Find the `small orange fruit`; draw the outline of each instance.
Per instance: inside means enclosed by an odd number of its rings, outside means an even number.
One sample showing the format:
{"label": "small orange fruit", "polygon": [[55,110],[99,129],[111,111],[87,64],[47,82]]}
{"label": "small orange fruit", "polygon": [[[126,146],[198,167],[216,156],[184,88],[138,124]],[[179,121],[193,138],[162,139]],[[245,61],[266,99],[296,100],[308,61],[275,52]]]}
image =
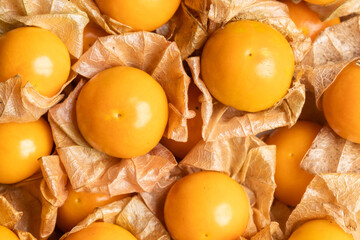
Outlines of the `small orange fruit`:
{"label": "small orange fruit", "polygon": [[356,60],[344,68],[337,77],[336,79],[325,92],[323,96],[323,109],[326,120],[330,126],[337,134],[343,138],[356,143],[360,143],[360,97],[360,65]]}
{"label": "small orange fruit", "polygon": [[309,8],[305,2],[294,3],[292,0],[281,0],[288,6],[289,10],[290,18],[293,20],[297,27],[303,31],[304,35],[308,36],[314,41],[320,32],[326,28],[333,25],[340,23],[340,18],[335,18],[331,20],[325,22],[321,21],[317,13],[316,13]]}
{"label": "small orange fruit", "polygon": [[194,83],[190,83],[188,94],[189,96],[189,109],[195,111],[196,116],[188,121],[188,138],[187,142],[178,142],[171,139],[168,139],[164,137],[162,138],[161,143],[173,153],[177,157],[181,159],[185,157],[188,152],[202,139],[202,127],[203,123],[201,115],[201,104],[198,99],[201,94],[201,92]]}
{"label": "small orange fruit", "polygon": [[53,141],[50,127],[44,119],[40,118],[38,121],[25,123],[4,123],[0,124],[0,183],[5,184],[10,184],[18,182],[27,178],[34,174],[40,167],[38,162],[38,158],[51,154],[53,145]]}
{"label": "small orange fruit", "polygon": [[83,42],[83,52],[87,51],[95,42],[99,37],[102,37],[108,35],[106,31],[101,28],[100,26],[95,23],[91,21],[86,25],[85,29],[84,27]]}
{"label": "small orange fruit", "polygon": [[80,222],[80,221],[84,219],[95,210],[96,207],[101,207],[113,202],[120,200],[131,195],[128,194],[111,197],[108,195],[100,193],[76,192],[69,186],[69,193],[68,197],[65,202],[58,210],[57,226],[64,232],[68,232]]}
{"label": "small orange fruit", "polygon": [[223,173],[205,171],[189,175],[181,179],[172,186],[166,198],[164,210],[165,223],[173,239],[180,240],[193,240],[206,239],[210,240],[227,239],[238,239],[244,232],[248,224],[250,207],[247,196],[242,186],[234,180]]}
{"label": "small orange fruit", "polygon": [[224,28],[217,30],[208,40],[204,48],[201,59],[201,73],[204,81],[211,94],[218,100],[224,104],[235,108],[239,110],[253,112],[264,110],[272,106],[286,94],[291,83],[294,71],[294,57],[292,49],[284,36],[267,24],[253,21],[240,21],[227,24]]}
{"label": "small orange fruit", "polygon": [[308,185],[314,177],[313,175],[300,168],[300,164],[302,160],[321,128],[321,126],[315,123],[306,121],[298,121],[292,128],[281,128],[276,130],[273,134],[269,136],[266,142],[269,145],[276,145],[276,161],[275,180],[277,187],[275,191],[275,197],[279,200],[291,206],[296,206],[300,201]]}
{"label": "small orange fruit", "polygon": [[132,234],[125,229],[117,225],[109,223],[101,222],[94,222],[86,228],[83,229],[66,237],[65,240],[120,240],[137,240]]}
{"label": "small orange fruit", "polygon": [[322,239],[331,240],[355,240],[351,235],[347,233],[341,228],[333,221],[327,220],[312,220],[305,223],[295,230],[290,237],[289,240],[318,240]]}
{"label": "small orange fruit", "polygon": [[67,80],[70,72],[70,65],[71,65],[69,52],[64,44],[56,35],[49,31],[44,29],[33,27],[23,27],[9,31],[0,38],[0,82],[3,82],[19,74],[22,78],[22,87],[29,81],[43,96],[51,97],[58,93]]}
{"label": "small orange fruit", "polygon": [[137,30],[153,31],[167,22],[173,16],[180,4],[181,0],[114,0],[95,0],[99,8],[103,14],[107,15],[116,20]]}
{"label": "small orange fruit", "polygon": [[0,225],[0,239],[3,240],[19,240],[19,239],[12,231],[5,227]]}
{"label": "small orange fruit", "polygon": [[108,69],[98,74],[85,84],[79,95],[76,105],[77,122],[80,132],[91,146],[109,155],[120,158],[129,158],[139,156],[145,154],[157,145],[163,135],[168,119],[168,103],[165,93],[160,84],[145,72],[135,68],[123,66]]}
{"label": "small orange fruit", "polygon": [[327,5],[335,2],[338,0],[303,0],[305,1],[312,4],[321,5]]}

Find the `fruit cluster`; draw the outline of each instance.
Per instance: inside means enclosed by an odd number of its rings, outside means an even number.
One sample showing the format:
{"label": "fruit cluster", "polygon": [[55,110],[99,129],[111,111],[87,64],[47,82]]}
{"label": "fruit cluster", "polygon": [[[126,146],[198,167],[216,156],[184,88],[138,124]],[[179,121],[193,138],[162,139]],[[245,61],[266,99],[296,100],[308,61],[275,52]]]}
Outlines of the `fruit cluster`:
{"label": "fruit cluster", "polygon": [[348,240],[360,238],[360,163],[360,47],[360,6],[356,0],[239,0],[235,1],[215,0],[210,1],[164,0],[36,0],[32,2],[3,0],[0,5],[0,239],[7,240],[47,239],[76,240],[88,239],[93,240],[204,240],[265,239],[316,240],[321,239]]}

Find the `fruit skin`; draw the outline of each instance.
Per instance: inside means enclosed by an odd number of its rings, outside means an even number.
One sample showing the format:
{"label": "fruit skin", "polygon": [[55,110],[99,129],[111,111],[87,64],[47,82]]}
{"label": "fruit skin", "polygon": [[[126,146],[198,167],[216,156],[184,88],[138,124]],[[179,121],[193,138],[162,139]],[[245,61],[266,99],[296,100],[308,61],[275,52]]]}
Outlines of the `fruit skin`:
{"label": "fruit skin", "polygon": [[5,227],[0,225],[0,239],[3,240],[19,240],[19,239],[12,231]]}
{"label": "fruit skin", "polygon": [[325,92],[323,96],[323,109],[325,117],[329,125],[337,134],[343,138],[356,143],[360,143],[360,97],[360,66],[354,61],[344,68],[334,81]]}
{"label": "fruit skin", "polygon": [[323,239],[330,240],[355,240],[350,234],[348,234],[342,229],[333,221],[327,220],[312,220],[305,223],[295,230],[290,237],[289,240],[319,240]]}
{"label": "fruit skin", "polygon": [[153,31],[167,22],[173,16],[180,4],[181,0],[130,0],[94,0],[103,14],[107,15],[116,20],[137,30]]}
{"label": "fruit skin", "polygon": [[178,142],[171,139],[168,139],[164,137],[162,138],[161,143],[173,153],[177,158],[183,159],[186,155],[202,138],[202,127],[203,123],[201,115],[201,104],[198,100],[200,95],[201,95],[201,91],[200,91],[193,82],[189,86],[188,96],[189,94],[189,109],[196,113],[195,117],[187,121],[188,127],[188,138],[187,142]]}
{"label": "fruit skin", "polygon": [[251,21],[240,21],[227,24],[224,28],[216,31],[207,41],[201,56],[201,73],[204,81],[211,94],[222,103],[243,111],[254,112],[260,111],[271,107],[285,95],[291,83],[294,71],[294,57],[292,49],[284,36],[268,25],[263,23]]}
{"label": "fruit skin", "polygon": [[277,186],[275,193],[275,197],[279,200],[291,206],[296,206],[300,201],[308,185],[314,177],[313,175],[300,168],[300,164],[302,160],[321,128],[321,126],[315,123],[307,121],[299,121],[291,128],[281,128],[276,130],[273,134],[269,136],[266,142],[269,145],[276,145],[276,159],[275,182]]}
{"label": "fruit skin", "polygon": [[204,171],[189,175],[181,179],[172,186],[166,198],[164,210],[165,223],[171,235],[174,240],[197,240],[206,239],[210,240],[227,239],[236,239],[243,234],[248,223],[249,219],[249,201],[245,192],[241,185],[223,173]]}
{"label": "fruit skin", "polygon": [[305,2],[300,2],[296,4],[289,0],[281,0],[288,6],[289,10],[290,18],[293,20],[297,27],[303,31],[304,35],[308,36],[314,41],[320,32],[326,28],[333,25],[340,23],[340,18],[335,18],[326,22],[322,22],[317,14],[309,8]]}
{"label": "fruit skin", "polygon": [[321,5],[327,5],[335,2],[338,0],[303,0],[305,1],[312,4]]}
{"label": "fruit skin", "polygon": [[129,158],[139,156],[145,154],[157,145],[163,135],[168,119],[168,103],[165,93],[160,84],[149,75],[143,71],[131,67],[121,66],[108,69],[98,74],[85,84],[80,93],[76,105],[77,122],[80,131],[89,144],[95,148],[112,156],[120,158]]}
{"label": "fruit skin", "polygon": [[86,25],[85,29],[84,27],[83,42],[83,52],[86,52],[95,42],[99,37],[102,37],[108,35],[106,31],[101,28],[100,26],[95,23],[91,21]]}
{"label": "fruit skin", "polygon": [[33,27],[23,27],[9,31],[0,38],[0,82],[3,82],[19,74],[22,78],[22,87],[29,81],[43,96],[51,97],[60,91],[62,87],[67,80],[70,72],[70,65],[71,65],[69,52],[64,44],[56,35],[49,31],[44,29]]}
{"label": "fruit skin", "polygon": [[104,206],[115,201],[118,201],[131,195],[128,194],[111,197],[109,195],[100,193],[76,192],[69,186],[69,193],[68,197],[65,202],[58,210],[57,226],[64,232],[68,232],[74,227],[82,220],[84,219],[95,210],[96,207]]}
{"label": "fruit skin", "polygon": [[37,159],[43,156],[50,155],[53,147],[53,142],[51,130],[48,123],[41,117],[38,121],[25,123],[4,123],[0,124],[0,183],[7,184],[16,183],[29,177],[39,170],[40,166]]}
{"label": "fruit skin", "polygon": [[83,229],[65,238],[67,240],[122,240],[137,240],[132,234],[125,229],[117,225],[109,223],[101,222],[94,222],[86,228]]}

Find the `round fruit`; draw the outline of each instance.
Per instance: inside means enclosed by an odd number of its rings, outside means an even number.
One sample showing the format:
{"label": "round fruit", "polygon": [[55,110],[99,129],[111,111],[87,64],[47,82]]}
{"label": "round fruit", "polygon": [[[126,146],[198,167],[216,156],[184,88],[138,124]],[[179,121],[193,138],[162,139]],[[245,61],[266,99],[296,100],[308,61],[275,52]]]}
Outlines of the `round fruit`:
{"label": "round fruit", "polygon": [[360,143],[360,97],[360,66],[356,60],[344,68],[335,80],[325,92],[323,96],[323,109],[325,117],[331,128],[341,137],[356,143]]}
{"label": "round fruit", "polygon": [[351,235],[347,233],[334,222],[329,220],[312,220],[305,223],[293,232],[289,239],[290,240],[320,240],[324,239],[329,240],[355,240]]}
{"label": "round fruit", "polygon": [[327,5],[335,2],[336,1],[338,0],[303,0],[309,3],[315,4],[318,5]]}
{"label": "round fruit", "polygon": [[231,178],[222,173],[204,171],[189,175],[181,179],[173,185],[168,194],[165,203],[164,211],[165,223],[173,239],[180,240],[193,240],[206,239],[210,240],[225,239],[238,239],[244,232],[249,220],[249,202],[245,192],[241,185]]}
{"label": "round fruit", "polygon": [[101,28],[100,26],[95,23],[91,21],[86,25],[85,29],[84,27],[83,42],[83,52],[87,51],[95,42],[99,37],[102,37],[108,35],[106,31]]}
{"label": "round fruit", "polygon": [[98,74],[94,77],[84,86],[79,95],[76,106],[77,120],[80,131],[89,144],[95,148],[114,157],[123,158],[129,158],[139,156],[145,154],[157,145],[163,135],[168,119],[168,105],[165,93],[159,83],[146,73],[139,69],[123,66],[108,69]]}
{"label": "round fruit", "polygon": [[77,225],[80,221],[84,219],[95,210],[96,207],[104,206],[112,202],[120,200],[131,195],[122,195],[111,197],[108,195],[100,193],[76,192],[70,187],[68,197],[63,205],[58,210],[58,214],[57,225],[63,232],[67,232]]}
{"label": "round fruit", "polygon": [[62,87],[67,80],[70,72],[70,56],[65,45],[56,35],[49,31],[44,29],[33,27],[23,27],[9,31],[0,38],[0,82],[3,82],[16,75],[20,75],[22,79],[22,87],[29,81],[43,96],[51,97],[60,91]]}
{"label": "round fruit", "polygon": [[296,206],[300,201],[308,185],[314,177],[313,175],[300,168],[300,164],[302,160],[321,128],[321,126],[315,123],[306,121],[298,121],[292,128],[282,128],[278,129],[271,135],[267,138],[266,143],[270,145],[276,145],[276,160],[275,180],[277,187],[275,191],[275,197],[279,200],[291,206]]}
{"label": "round fruit", "polygon": [[116,20],[137,30],[141,30],[152,31],[156,29],[164,24],[173,16],[180,4],[181,0],[114,0],[95,0],[99,8],[103,14],[107,15]]}
{"label": "round fruit", "polygon": [[19,239],[12,231],[5,227],[0,225],[0,239],[3,240],[19,240]]}
{"label": "round fruit", "polygon": [[5,184],[10,184],[18,182],[27,178],[34,174],[39,168],[38,158],[51,154],[53,142],[51,130],[47,122],[42,118],[37,121],[25,123],[4,123],[0,124],[0,183]]}
{"label": "round fruit", "polygon": [[94,222],[86,228],[83,229],[66,237],[65,240],[120,240],[137,240],[132,234],[125,229],[117,225],[109,223],[101,222]]}
{"label": "round fruit", "polygon": [[188,138],[187,142],[178,142],[171,139],[168,139],[164,137],[162,138],[161,143],[173,153],[177,157],[181,159],[185,157],[188,152],[202,139],[202,125],[203,123],[201,115],[201,104],[198,99],[201,94],[201,92],[194,83],[190,83],[189,90],[188,92],[189,96],[189,109],[195,111],[196,115],[195,117],[187,121],[188,125]]}
{"label": "round fruit", "polygon": [[266,109],[272,106],[284,96],[290,86],[294,71],[294,57],[292,49],[284,36],[267,24],[251,21],[240,21],[227,24],[224,28],[218,30],[210,37],[205,46],[202,54],[201,63],[201,73],[204,81],[207,87],[213,96],[222,103],[243,111],[255,112]]}
{"label": "round fruit", "polygon": [[340,23],[340,19],[336,18],[329,21],[323,22],[320,19],[317,13],[316,13],[309,8],[305,2],[294,3],[292,0],[281,0],[288,6],[289,10],[290,18],[293,20],[297,27],[303,31],[304,35],[308,36],[314,41],[320,32],[326,28],[333,25]]}

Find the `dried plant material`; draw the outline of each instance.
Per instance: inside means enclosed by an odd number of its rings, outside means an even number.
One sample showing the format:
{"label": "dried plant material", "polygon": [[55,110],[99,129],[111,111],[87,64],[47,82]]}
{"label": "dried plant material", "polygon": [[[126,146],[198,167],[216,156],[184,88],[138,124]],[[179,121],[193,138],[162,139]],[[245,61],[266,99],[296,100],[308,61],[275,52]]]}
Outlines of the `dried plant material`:
{"label": "dried plant material", "polygon": [[72,2],[64,0],[43,0],[27,1],[23,0],[15,3],[13,0],[4,0],[0,3],[3,7],[0,11],[0,18],[3,22],[0,22],[0,32],[5,32],[4,29],[9,29],[9,24],[17,27],[21,24],[28,26],[37,26],[51,31],[59,37],[64,43],[70,52],[75,58],[79,58],[82,53],[83,39],[83,31],[89,20],[85,12],[76,7]]}
{"label": "dried plant material", "polygon": [[360,13],[360,6],[359,1],[355,0],[338,0],[333,3],[328,5],[322,5],[308,4],[308,5],[312,10],[316,12],[323,21],[327,21],[338,17],[345,17],[351,15]]}
{"label": "dried plant material", "polygon": [[274,180],[275,162],[275,147],[266,145],[259,139],[255,137],[235,137],[229,139],[207,142],[202,141],[198,143],[180,163],[180,167],[190,170],[190,172],[202,170],[224,172],[246,188],[252,207],[252,217],[245,232],[244,237],[250,237],[256,234],[257,232],[270,224],[270,209],[273,201],[273,197],[276,185]]}
{"label": "dried plant material", "polygon": [[276,222],[278,223],[280,228],[283,231],[281,232],[285,232],[286,227],[286,223],[293,209],[276,199],[275,199],[271,208],[271,221]]}
{"label": "dried plant material", "polygon": [[266,227],[260,231],[254,236],[249,240],[280,240],[284,239],[283,233],[280,228],[278,223],[274,222],[271,222],[269,226]]}
{"label": "dried plant material", "polygon": [[145,205],[138,196],[127,198],[107,205],[103,207],[98,208],[69,232],[62,236],[60,240],[64,240],[68,236],[85,228],[95,221],[98,221],[112,223],[120,226],[126,229],[134,235],[138,240],[170,240],[170,237],[162,224]]}
{"label": "dried plant material", "polygon": [[0,224],[4,225],[17,232],[20,239],[46,239],[51,234],[55,227],[56,216],[57,212],[42,196],[40,189],[41,178],[29,180],[19,183],[16,185],[2,185],[0,196],[0,214],[1,212]]}
{"label": "dried plant material", "polygon": [[360,186],[360,174],[320,174],[314,178],[308,187],[301,201],[294,210],[290,216],[287,225],[286,236],[290,235],[292,231],[307,221],[314,219],[328,219],[336,222],[344,231],[353,235],[354,239],[360,239],[360,233],[359,226],[360,218],[359,210],[360,196],[359,192]]}
{"label": "dried plant material", "polygon": [[188,87],[190,83],[190,79],[187,75],[183,67],[179,51],[175,43],[169,42],[162,36],[154,33],[144,32],[136,32],[134,33],[127,33],[119,35],[100,38],[79,60],[73,67],[75,71],[85,77],[89,78],[106,69],[117,66],[128,66],[140,69],[151,75],[154,79],[158,81],[163,88],[167,96],[169,104],[169,121],[164,136],[173,140],[185,142],[187,139],[187,119],[194,118],[194,112],[188,109]]}
{"label": "dried plant material", "polygon": [[[106,193],[112,196],[117,195],[135,192],[151,192],[160,179],[166,176],[177,164],[176,160],[173,156],[166,148],[159,144],[152,150],[148,154],[129,159],[119,159],[109,156],[90,147],[83,139],[77,127],[76,120],[75,103],[84,81],[80,81],[78,85],[65,101],[49,110],[49,120],[53,133],[54,139],[60,159],[61,163],[48,164],[47,168],[47,172],[55,172],[63,177],[66,173],[72,186],[76,191],[99,192]],[[62,185],[52,188],[55,196],[64,196],[64,193],[59,192],[64,186],[64,181]],[[61,165],[63,165],[65,172],[61,172]]]}
{"label": "dried plant material", "polygon": [[266,110],[254,113],[250,113],[242,112],[228,106],[222,104],[213,99],[206,87],[204,82],[200,78],[200,57],[195,57],[187,60],[188,63],[193,75],[194,82],[202,92],[200,100],[202,104],[201,111],[203,122],[203,127],[202,132],[203,138],[207,141],[215,141],[235,137],[242,137],[254,135],[269,130],[284,126],[291,126],[295,124],[301,112],[305,99],[305,86],[296,81],[295,81],[285,97],[272,107]]}

